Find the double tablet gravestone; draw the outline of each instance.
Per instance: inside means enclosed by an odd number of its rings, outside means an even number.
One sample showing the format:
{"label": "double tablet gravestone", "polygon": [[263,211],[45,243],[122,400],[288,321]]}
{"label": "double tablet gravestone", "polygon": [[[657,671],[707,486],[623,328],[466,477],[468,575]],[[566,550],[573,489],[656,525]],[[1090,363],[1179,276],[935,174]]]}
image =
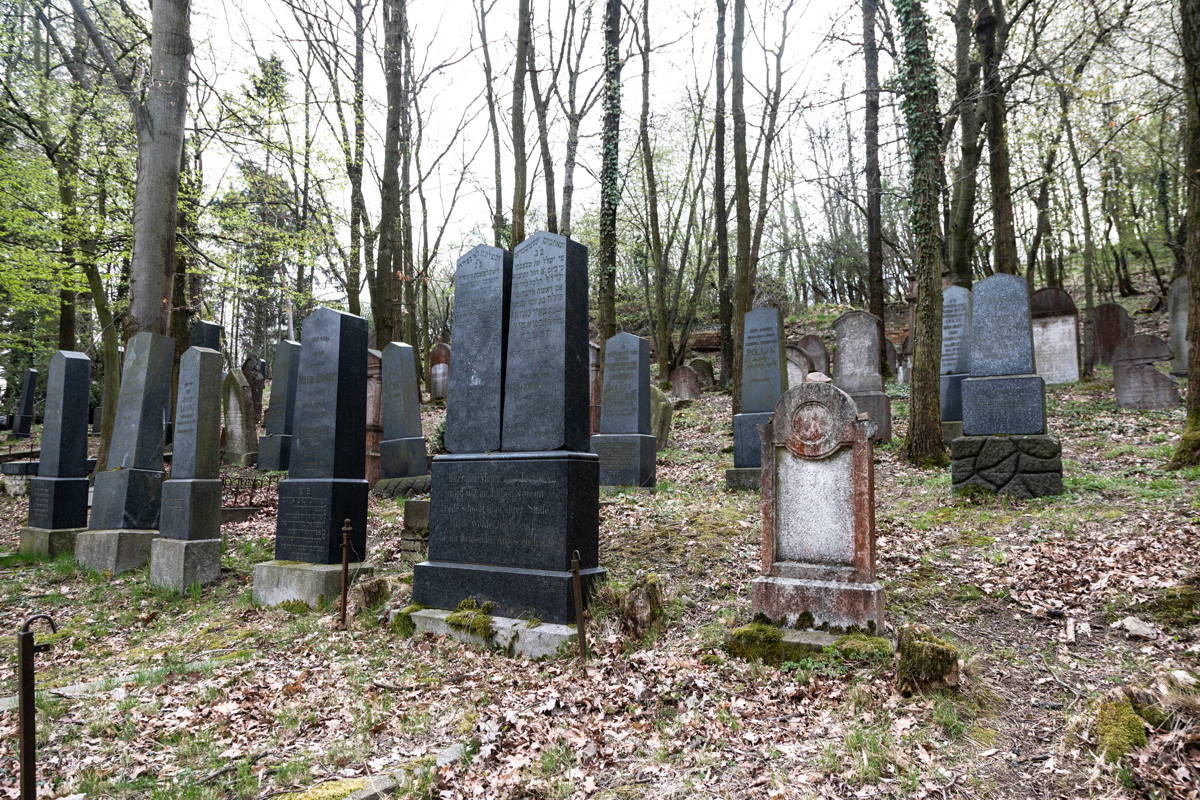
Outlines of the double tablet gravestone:
{"label": "double tablet gravestone", "polygon": [[149,559],[152,539],[157,538],[163,476],[164,420],[170,403],[172,367],[175,345],[170,337],[142,331],[129,340],[118,399],[115,425],[107,457],[107,470],[96,474],[89,530],[77,535],[75,551],[76,560],[83,566],[116,574],[141,567]]}
{"label": "double tablet gravestone", "polygon": [[1070,295],[1063,289],[1047,287],[1034,292],[1030,299],[1036,371],[1047,384],[1054,385],[1078,382],[1080,375],[1078,311]]}
{"label": "double tablet gravestone", "polygon": [[656,483],[656,441],[651,431],[649,344],[645,339],[623,331],[606,341],[600,432],[591,437],[591,449],[600,459],[599,481],[601,485],[654,487]]}
{"label": "double tablet gravestone", "polygon": [[760,487],[761,445],[758,428],[768,423],[776,403],[787,389],[787,376],[781,315],[777,308],[759,308],[746,314],[744,319],[741,394],[741,412],[733,416],[734,452],[734,467],[726,471],[727,488],[732,489],[756,489]]}
{"label": "double tablet gravestone", "polygon": [[219,470],[221,399],[218,391],[222,366],[222,355],[214,349],[192,346],[180,359],[170,478],[163,483],[160,537],[153,541],[151,549],[150,582],[157,586],[181,593],[194,585],[204,586],[216,582],[220,571],[220,548],[221,484]]}
{"label": "double tablet gravestone", "polygon": [[265,417],[266,436],[259,437],[257,467],[264,471],[287,471],[289,463],[295,414],[296,392],[301,345],[292,340],[281,340],[276,346],[270,401]]}
{"label": "double tablet gravestone", "polygon": [[51,357],[48,378],[43,430],[37,476],[30,479],[28,523],[20,532],[20,551],[25,554],[46,557],[73,551],[76,535],[86,527],[88,494],[87,463],[87,415],[89,398],[91,362],[85,354],[72,351],[58,351]]}
{"label": "double tablet gravestone", "polygon": [[947,444],[962,434],[962,383],[969,375],[969,350],[971,319],[971,290],[958,285],[952,285],[943,290],[942,345],[940,360],[940,405],[943,439]]}
{"label": "double tablet gravestone", "polygon": [[[534,617],[549,624],[575,621],[570,568],[573,551],[579,553],[585,598],[606,572],[598,566],[599,457],[589,451],[587,249],[564,236],[538,232],[518,246],[513,256],[509,289],[507,260],[493,248],[472,250],[470,262],[459,261],[453,335],[456,362],[448,399],[448,409],[462,409],[458,415],[448,416],[445,441],[452,454],[436,456],[433,461],[429,559],[413,568],[413,602],[434,609],[453,609],[468,598],[491,604],[500,617]],[[496,306],[499,298],[512,296],[507,315]]]}
{"label": "double tablet gravestone", "polygon": [[412,477],[429,474],[426,444],[421,427],[419,393],[416,376],[414,350],[410,345],[392,341],[386,345],[382,353],[382,405],[383,439],[379,444],[381,475],[384,479]]}
{"label": "double tablet gravestone", "polygon": [[971,376],[962,383],[963,435],[951,441],[953,491],[960,492],[973,485],[989,491],[1023,497],[1052,495],[1062,493],[1061,445],[1057,439],[1045,434],[1044,381],[1035,374],[1028,288],[1023,276],[996,274],[976,284],[973,292],[969,365]]}
{"label": "double tablet gravestone", "polygon": [[815,646],[831,642],[834,634],[855,630],[877,632],[884,628],[883,592],[875,573],[875,538],[871,422],[858,419],[858,408],[846,393],[827,383],[809,382],[790,389],[779,402],[762,438],[762,574],[751,583],[753,611],[795,630],[786,634]]}
{"label": "double tablet gravestone", "polygon": [[13,417],[11,438],[30,438],[34,414],[35,397],[38,375],[38,369],[27,369],[23,377],[22,388],[17,412]]}
{"label": "double tablet gravestone", "polygon": [[1113,355],[1120,342],[1134,334],[1134,325],[1125,308],[1115,303],[1105,303],[1094,308],[1094,364],[1112,364]]}
{"label": "double tablet gravestone", "polygon": [[1188,276],[1181,276],[1173,281],[1169,295],[1169,329],[1170,347],[1173,354],[1171,373],[1178,376],[1187,376],[1189,371],[1188,363],[1189,355],[1188,324],[1188,313],[1190,293],[1190,284]]}
{"label": "double tablet gravestone", "polygon": [[275,560],[258,564],[254,568],[254,597],[265,606],[297,600],[314,607],[333,601],[339,592],[343,521],[350,519],[351,529],[349,556],[352,574],[362,577],[373,572],[365,563],[368,486],[365,477],[367,323],[363,318],[327,308],[318,308],[304,321],[295,412],[296,421],[288,478],[279,484]]}
{"label": "double tablet gravestone", "polygon": [[1125,339],[1117,347],[1113,355],[1113,371],[1117,407],[1137,409],[1160,409],[1177,407],[1181,401],[1177,381],[1155,368],[1155,363],[1172,359],[1172,349],[1159,337],[1147,334],[1136,334]]}
{"label": "double tablet gravestone", "polygon": [[877,317],[865,311],[849,311],[835,321],[836,347],[834,358],[834,384],[851,397],[860,412],[865,412],[875,427],[874,441],[889,441],[891,437],[891,417],[890,400],[883,390],[882,363],[882,323]]}

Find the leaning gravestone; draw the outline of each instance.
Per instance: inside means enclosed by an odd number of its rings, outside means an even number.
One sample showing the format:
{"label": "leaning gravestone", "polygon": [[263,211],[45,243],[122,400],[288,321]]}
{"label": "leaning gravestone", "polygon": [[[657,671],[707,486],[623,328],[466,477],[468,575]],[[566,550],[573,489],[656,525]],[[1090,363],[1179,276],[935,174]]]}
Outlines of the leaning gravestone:
{"label": "leaning gravestone", "polygon": [[[559,624],[575,621],[570,569],[573,553],[578,551],[585,597],[606,572],[598,566],[598,497],[599,457],[586,451],[589,441],[587,249],[564,236],[538,232],[518,246],[513,256],[506,362],[500,364],[504,380],[479,387],[479,392],[503,393],[503,399],[480,400],[482,408],[502,407],[501,452],[456,452],[435,457],[433,467],[428,560],[414,567],[412,602],[434,609],[453,609],[468,598],[491,604],[499,617],[528,617]],[[465,339],[454,338],[456,358],[467,363],[494,364],[495,354],[474,348],[499,346],[504,314],[490,314],[491,327]],[[446,442],[480,442],[484,435],[460,437],[447,420]],[[487,280],[503,298],[502,266],[496,265]],[[429,617],[448,613],[429,610],[412,614],[419,631]],[[452,389],[449,404],[461,402]]]}
{"label": "leaning gravestone", "polygon": [[17,413],[13,417],[11,438],[31,438],[31,428],[34,418],[35,395],[39,371],[35,369],[27,369],[23,378],[21,394]]}
{"label": "leaning gravestone", "polygon": [[297,341],[281,340],[276,347],[270,402],[265,415],[266,435],[258,439],[257,468],[264,471],[288,470],[289,465],[295,414],[296,390],[301,346]]}
{"label": "leaning gravestone", "polygon": [[702,394],[699,377],[695,371],[689,365],[681,365],[670,373],[671,394],[683,400],[694,400],[700,398]]}
{"label": "leaning gravestone", "polygon": [[1030,299],[1036,371],[1050,385],[1073,383],[1080,379],[1078,311],[1070,295],[1063,289],[1048,287],[1034,292]]}
{"label": "leaning gravestone", "polygon": [[827,348],[822,338],[815,334],[807,334],[798,341],[796,346],[807,356],[812,367],[812,371],[818,372],[829,375],[830,360]]}
{"label": "leaning gravestone", "polygon": [[383,439],[379,444],[381,475],[384,479],[403,478],[429,474],[426,444],[421,427],[419,392],[416,375],[414,350],[410,345],[392,341],[384,349],[382,355],[382,399]]}
{"label": "leaning gravestone", "polygon": [[756,489],[760,486],[761,448],[758,427],[768,423],[779,398],[788,388],[781,314],[777,308],[763,307],[745,314],[743,329],[743,349],[741,395],[741,412],[733,417],[734,449],[734,467],[725,471],[728,489]]}
{"label": "leaning gravestone", "polygon": [[969,349],[971,318],[971,290],[958,285],[952,285],[943,290],[942,345],[940,360],[940,403],[943,439],[947,444],[962,433],[962,382],[969,374]]}
{"label": "leaning gravestone", "polygon": [[227,463],[242,466],[251,466],[257,457],[256,446],[257,442],[251,396],[251,388],[243,372],[239,370],[231,370],[225,377],[221,387],[221,394],[225,435],[224,448],[224,458]]}
{"label": "leaning gravestone", "polygon": [[170,337],[143,331],[129,340],[117,405],[116,420],[107,458],[107,469],[96,474],[89,529],[76,537],[75,557],[79,564],[97,570],[106,570],[115,574],[138,568],[149,559],[152,539],[157,538],[163,476],[164,419],[170,402],[172,366],[175,344]]}
{"label": "leaning gravestone", "polygon": [[1187,376],[1189,371],[1188,311],[1190,294],[1190,285],[1188,276],[1181,276],[1173,281],[1169,296],[1169,315],[1170,347],[1173,354],[1171,373],[1178,376]]}
{"label": "leaning gravestone", "polygon": [[87,417],[90,383],[91,360],[81,352],[59,351],[51,358],[47,384],[44,420],[37,476],[30,479],[28,523],[20,532],[20,552],[29,555],[48,557],[73,550],[76,537],[86,526],[88,498],[87,435]]}
{"label": "leaning gravestone", "polygon": [[[451,376],[451,350],[450,345],[443,343],[436,343],[431,350],[429,361],[430,367],[430,394],[432,399],[444,399],[448,395]],[[470,252],[467,257],[471,256]]]}
{"label": "leaning gravestone", "polygon": [[752,611],[789,628],[784,635],[791,643],[821,646],[833,643],[837,634],[857,631],[882,632],[884,620],[883,593],[875,572],[875,538],[871,422],[861,419],[851,397],[828,383],[810,382],[791,388],[780,400],[762,439],[762,573],[751,582]]}
{"label": "leaning gravestone", "polygon": [[969,352],[970,377],[962,382],[963,434],[951,442],[953,490],[960,492],[971,486],[1020,497],[1033,497],[1062,493],[1061,443],[1045,433],[1044,379],[1034,373],[1033,341],[1027,283],[1022,276],[998,273],[974,285]]}
{"label": "leaning gravestone", "polygon": [[1123,307],[1115,303],[1106,303],[1095,307],[1094,312],[1095,323],[1094,328],[1094,363],[1099,364],[1111,364],[1113,355],[1118,344],[1125,339],[1133,335],[1134,331],[1133,321]]}
{"label": "leaning gravestone", "polygon": [[786,350],[786,354],[788,381],[788,386],[795,386],[806,381],[810,373],[817,371],[806,353],[797,347],[789,346]]}
{"label": "leaning gravestone", "polygon": [[865,311],[850,311],[842,315],[834,324],[836,339],[833,382],[835,386],[850,395],[859,411],[864,412],[875,426],[874,441],[891,441],[891,417],[890,400],[883,390],[881,347],[882,324],[877,317]]}
{"label": "leaning gravestone", "polygon": [[606,341],[603,398],[601,409],[600,432],[591,437],[591,450],[600,457],[599,483],[605,486],[623,486],[654,487],[656,483],[656,440],[651,431],[649,344],[645,339],[623,331]]}
{"label": "leaning gravestone", "polygon": [[1172,349],[1159,337],[1147,334],[1136,334],[1119,343],[1113,355],[1113,369],[1116,403],[1119,408],[1146,409],[1160,409],[1177,407],[1181,401],[1177,381],[1155,368],[1155,362],[1163,362],[1172,359]]}
{"label": "leaning gravestone", "polygon": [[204,320],[196,320],[191,324],[189,342],[190,346],[209,349],[220,352],[222,348],[222,328],[218,323]]}
{"label": "leaning gravestone", "polygon": [[192,346],[180,359],[170,479],[163,483],[160,536],[151,543],[150,583],[181,593],[196,585],[204,586],[218,581],[220,569],[221,482],[219,478],[221,398],[218,392],[223,359],[217,350]]}
{"label": "leaning gravestone", "polygon": [[702,389],[714,386],[716,382],[713,363],[710,359],[701,357],[696,357],[687,362],[688,366],[692,368],[696,373]]}

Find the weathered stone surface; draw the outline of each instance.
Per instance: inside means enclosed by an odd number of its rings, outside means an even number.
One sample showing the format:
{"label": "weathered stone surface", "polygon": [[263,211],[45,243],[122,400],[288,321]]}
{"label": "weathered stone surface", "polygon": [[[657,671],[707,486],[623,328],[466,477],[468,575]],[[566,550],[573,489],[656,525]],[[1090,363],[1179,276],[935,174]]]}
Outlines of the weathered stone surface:
{"label": "weathered stone surface", "polygon": [[35,396],[39,372],[35,369],[27,369],[22,380],[22,388],[16,413],[12,417],[11,434],[13,438],[30,438],[35,411]]}
{"label": "weathered stone surface", "polygon": [[88,482],[87,477],[87,413],[90,382],[90,360],[82,352],[58,351],[50,360],[40,456],[36,476],[29,480],[28,527],[38,529],[74,529],[86,527],[87,521]]}
{"label": "weathered stone surface", "polygon": [[759,490],[761,481],[761,468],[732,468],[725,471],[726,483],[726,488],[732,491],[749,490]]}
{"label": "weathered stone surface", "polygon": [[969,289],[956,285],[952,285],[943,290],[942,346],[940,361],[941,382],[940,387],[941,421],[962,421],[961,385],[969,371],[969,361],[971,318],[971,293]]}
{"label": "weathered stone surface", "polygon": [[226,462],[242,466],[253,464],[256,457],[257,440],[250,384],[241,370],[232,370],[225,376],[222,386],[222,395],[224,438],[224,457]]}
{"label": "weathered stone surface", "polygon": [[836,348],[834,356],[834,385],[852,395],[860,392],[881,391],[883,387],[881,363],[881,323],[878,318],[864,311],[850,311],[842,315],[834,324],[836,336]]}
{"label": "weathered stone surface", "polygon": [[416,379],[414,351],[410,345],[393,342],[385,346],[382,356],[382,411],[384,440],[379,443],[380,473],[383,478],[399,478],[428,474],[428,465],[426,443],[421,430],[419,391]]}
{"label": "weathered stone surface", "polygon": [[406,530],[417,532],[427,532],[429,528],[430,500],[410,499],[404,502],[404,526]]}
{"label": "weathered stone surface", "polygon": [[985,436],[999,434],[1037,435],[1045,432],[1044,382],[1041,377],[1034,375],[1003,376],[968,378],[962,383],[963,409],[963,433],[967,436]]}
{"label": "weathered stone surface", "polygon": [[891,440],[892,436],[890,398],[885,392],[859,392],[850,394],[860,413],[866,413],[872,425],[871,439],[875,442],[886,442]]}
{"label": "weathered stone surface", "polygon": [[649,344],[645,339],[626,332],[621,332],[607,340],[605,348],[605,364],[600,426],[600,434],[649,434],[651,430]]}
{"label": "weathered stone surface", "polygon": [[295,415],[296,396],[301,345],[296,341],[282,340],[277,344],[272,376],[270,403],[265,414],[266,435],[259,438],[257,465],[260,470],[267,471],[287,470],[289,466]]}
{"label": "weathered stone surface", "polygon": [[812,371],[829,374],[830,360],[827,348],[822,338],[815,334],[806,334],[797,342],[797,346],[808,358],[812,366]]}
{"label": "weathered stone surface", "polygon": [[702,393],[699,378],[695,371],[688,365],[681,365],[670,373],[671,393],[678,398],[688,400],[698,399]]}
{"label": "weathered stone surface", "polygon": [[714,386],[716,382],[713,361],[707,358],[697,357],[687,362],[688,364],[696,373],[702,388],[706,388]]}
{"label": "weathered stone surface", "polygon": [[223,330],[217,322],[197,320],[192,323],[189,334],[189,346],[209,349],[220,352],[222,347]]}
{"label": "weathered stone surface", "polygon": [[1079,360],[1079,336],[1077,315],[1034,317],[1032,324],[1037,374],[1041,376],[1047,384],[1058,385],[1076,382],[1080,377]]}
{"label": "weathered stone surface", "polygon": [[1133,321],[1123,307],[1115,303],[1106,303],[1094,307],[1095,324],[1094,328],[1095,350],[1095,364],[1111,364],[1115,350],[1120,342],[1134,334]]}
{"label": "weathered stone surface", "polygon": [[650,386],[651,412],[651,432],[656,440],[656,446],[658,450],[665,449],[669,444],[674,409],[669,397],[656,386]]}
{"label": "weathered stone surface", "polygon": [[482,648],[499,650],[508,654],[533,660],[549,659],[577,653],[577,628],[573,625],[542,623],[531,627],[528,620],[491,616],[492,635],[486,639],[450,625],[446,620],[453,612],[434,609],[424,609],[410,614],[417,634],[426,633],[446,636]]}
{"label": "weathered stone surface", "polygon": [[1034,374],[1034,356],[1028,288],[1028,284],[1023,276],[997,273],[975,284],[972,295],[971,330],[969,372],[973,378],[1006,375]]}
{"label": "weathered stone surface", "polygon": [[1024,498],[1055,495],[1063,492],[1061,449],[1058,439],[1045,435],[1023,436],[996,436],[976,437],[967,435],[954,439],[951,444],[952,468],[951,473],[953,492],[960,493],[970,487],[979,487],[987,491]]}
{"label": "weathered stone surface", "polygon": [[1030,298],[1031,317],[1034,319],[1072,315],[1077,315],[1077,308],[1069,293],[1060,288],[1046,287],[1033,292]]}
{"label": "weathered stone surface", "polygon": [[[300,563],[284,560],[261,562],[254,565],[253,596],[256,603],[269,607],[288,602],[303,602],[315,610],[333,606],[340,600],[341,568],[340,558],[337,564]],[[374,568],[368,564],[353,562],[348,566],[351,581],[368,578],[374,574]]]}
{"label": "weathered stone surface", "polygon": [[789,346],[786,350],[788,385],[793,386],[805,382],[808,374],[815,371],[812,363],[807,355],[797,347]]}
{"label": "weathered stone surface", "polygon": [[1177,381],[1159,370],[1153,363],[1172,359],[1171,348],[1158,337],[1147,334],[1135,334],[1119,343],[1113,355],[1113,375],[1117,407],[1125,408],[1146,409],[1160,409],[1178,406],[1182,402]]}
{"label": "weathered stone surface", "polygon": [[157,538],[151,543],[150,570],[150,584],[180,593],[188,591],[193,585],[206,586],[218,581],[220,574],[220,557],[221,543],[219,539],[208,539],[186,540],[167,538]]}
{"label": "weathered stone surface", "polygon": [[436,400],[447,398],[450,390],[451,380],[451,369],[448,363],[433,364],[430,368],[430,398]]}
{"label": "weathered stone surface", "polygon": [[21,528],[19,542],[19,551],[22,555],[40,558],[53,558],[62,553],[73,553],[77,535],[87,529],[84,528],[66,529],[50,529],[30,527]]}
{"label": "weathered stone surface", "polygon": [[596,434],[591,437],[591,450],[600,457],[599,483],[603,486],[623,486],[654,487],[656,483],[656,439],[652,434]]}
{"label": "weathered stone surface", "polygon": [[158,538],[157,530],[114,529],[110,530],[88,530],[78,534],[75,540],[75,558],[77,563],[89,569],[119,574],[137,569],[146,564],[150,557],[151,543]]}
{"label": "weathered stone surface", "polygon": [[782,321],[779,310],[774,308],[759,308],[746,313],[743,332],[743,360],[741,394],[743,413],[770,412],[787,387],[787,374],[784,347]]}
{"label": "weathered stone surface", "polygon": [[28,480],[29,507],[28,512],[28,525],[33,528],[56,529],[71,529],[85,527],[87,522],[88,490],[88,481],[87,477],[71,478],[32,476]]}
{"label": "weathered stone surface", "polygon": [[219,477],[219,440],[221,413],[221,399],[217,390],[220,380],[222,361],[221,355],[215,350],[191,346],[180,359],[171,472],[171,479],[215,479]]}
{"label": "weathered stone surface", "polygon": [[1188,276],[1181,276],[1173,281],[1170,291],[1168,304],[1169,316],[1170,345],[1173,355],[1171,373],[1178,376],[1188,376],[1189,343],[1187,330],[1188,326],[1188,309],[1190,285]]}

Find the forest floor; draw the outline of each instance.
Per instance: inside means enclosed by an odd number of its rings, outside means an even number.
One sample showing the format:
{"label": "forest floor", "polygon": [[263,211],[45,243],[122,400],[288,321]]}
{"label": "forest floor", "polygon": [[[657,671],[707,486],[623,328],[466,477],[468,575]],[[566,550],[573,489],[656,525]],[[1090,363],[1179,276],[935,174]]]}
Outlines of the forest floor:
{"label": "forest floor", "polygon": [[[874,451],[879,563],[890,628],[921,621],[960,647],[966,664],[960,692],[904,698],[895,691],[890,657],[851,663],[831,654],[776,667],[733,659],[721,647],[727,630],[750,621],[749,582],[758,573],[759,494],[726,492],[722,475],[731,457],[729,396],[711,392],[676,413],[672,444],[658,456],[658,491],[602,493],[601,559],[617,587],[652,572],[663,581],[667,616],[660,632],[636,643],[620,637],[612,609],[600,605],[590,629],[595,650],[584,670],[573,660],[530,663],[433,637],[406,638],[368,613],[338,632],[331,609],[301,613],[257,607],[251,597],[251,565],[271,558],[275,516],[270,506],[249,522],[225,526],[222,581],[194,595],[168,595],[148,585],[146,569],[115,578],[79,570],[70,559],[36,563],[0,555],[0,630],[13,632],[28,613],[47,610],[60,625],[51,650],[38,656],[39,689],[115,678],[91,696],[71,699],[46,690],[39,700],[39,771],[54,797],[183,800],[283,797],[315,785],[344,790],[361,777],[402,770],[410,797],[617,798],[1127,797],[1138,774],[1095,755],[1092,720],[1097,699],[1119,684],[1144,685],[1165,670],[1200,668],[1200,609],[1171,617],[1157,600],[1195,576],[1200,545],[1200,471],[1167,472],[1162,469],[1182,428],[1183,413],[1116,410],[1109,372],[1092,382],[1048,391],[1049,428],[1063,440],[1066,494],[1032,501],[951,496],[948,470],[919,471],[899,458],[907,411],[902,387],[891,385],[897,440]],[[377,574],[412,575],[399,553],[403,501],[371,499],[369,543]],[[0,497],[0,552],[15,549],[26,501]],[[0,756],[0,798],[16,798],[15,737],[6,737]],[[1156,627],[1157,639],[1135,641],[1113,623],[1132,614]],[[437,768],[434,755],[459,743],[461,758]],[[16,726],[15,710],[0,711],[0,730]],[[16,692],[11,670],[0,683],[0,696]]]}

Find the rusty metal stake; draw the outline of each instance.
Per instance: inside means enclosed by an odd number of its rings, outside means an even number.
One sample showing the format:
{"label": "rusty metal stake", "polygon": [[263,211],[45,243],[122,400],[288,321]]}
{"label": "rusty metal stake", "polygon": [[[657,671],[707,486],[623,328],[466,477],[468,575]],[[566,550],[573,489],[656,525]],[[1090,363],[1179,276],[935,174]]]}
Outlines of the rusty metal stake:
{"label": "rusty metal stake", "polygon": [[342,561],[340,611],[339,619],[340,629],[345,630],[347,626],[347,606],[349,575],[349,562],[350,540],[352,529],[351,520],[346,518],[342,527]]}
{"label": "rusty metal stake", "polygon": [[31,628],[32,624],[38,620],[46,620],[52,632],[57,633],[57,626],[47,614],[35,614],[26,619],[17,635],[19,659],[19,698],[20,764],[21,768],[20,789],[20,800],[36,800],[37,793],[36,766],[36,720],[34,670],[34,654],[49,650],[50,644],[35,644],[35,635]]}
{"label": "rusty metal stake", "polygon": [[572,554],[571,564],[572,586],[576,618],[577,632],[581,662],[585,662],[588,658],[588,647],[586,635],[586,629],[582,583],[580,572],[580,553],[576,549]]}

